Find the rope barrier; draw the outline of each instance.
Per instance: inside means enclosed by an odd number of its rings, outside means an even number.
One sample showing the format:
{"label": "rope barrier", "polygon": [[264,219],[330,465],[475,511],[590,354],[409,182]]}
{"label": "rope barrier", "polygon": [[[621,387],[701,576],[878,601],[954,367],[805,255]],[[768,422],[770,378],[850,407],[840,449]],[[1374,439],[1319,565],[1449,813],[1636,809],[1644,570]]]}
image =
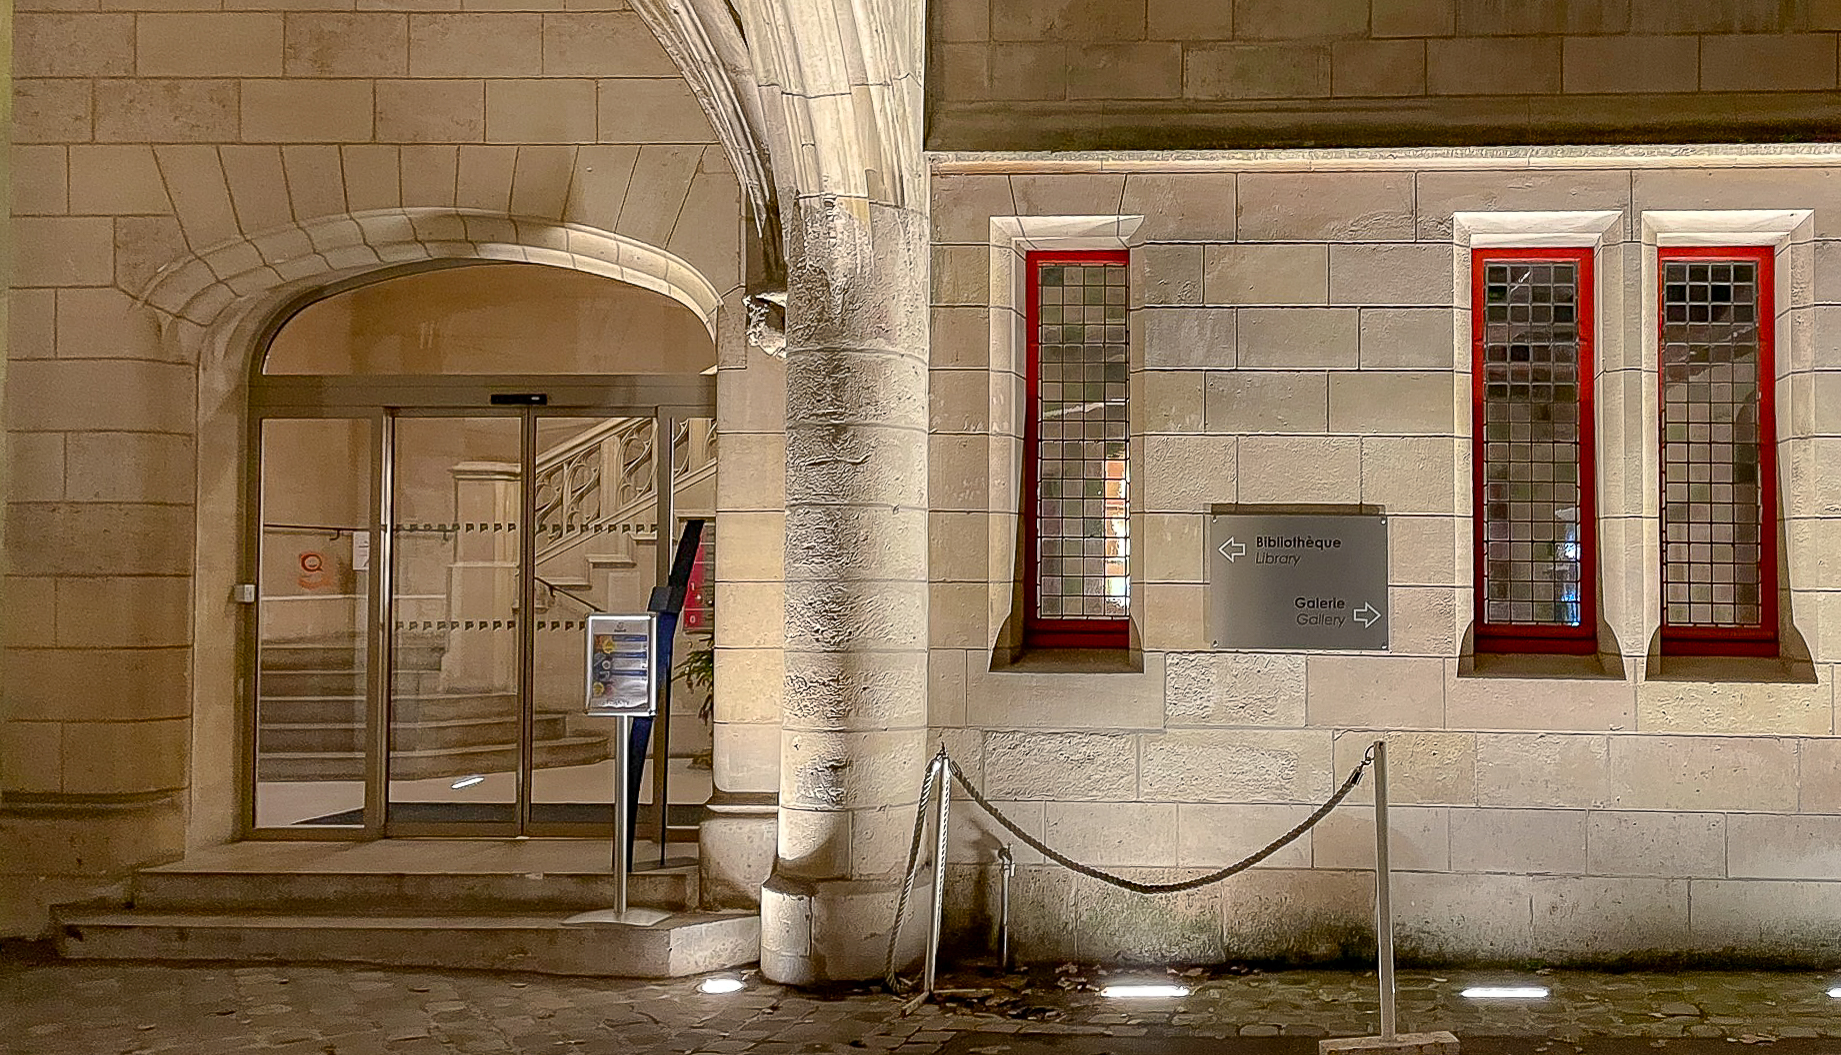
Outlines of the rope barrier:
{"label": "rope barrier", "polygon": [[932,797],[935,781],[941,767],[941,760],[947,756],[943,745],[934,760],[928,765],[917,807],[917,815],[909,852],[905,875],[898,901],[895,924],[890,933],[885,966],[884,983],[891,993],[900,993],[899,980],[894,966],[899,935],[917,876],[920,849],[923,842],[928,805]]}
{"label": "rope barrier", "polygon": [[1265,847],[1228,866],[1187,880],[1163,883],[1145,883],[1085,865],[1061,853],[1028,833],[1001,811],[974,785],[942,746],[929,765],[922,788],[906,873],[888,946],[885,981],[891,992],[899,992],[895,964],[897,943],[916,878],[927,813],[937,775],[942,768],[994,820],[1016,838],[1051,861],[1081,875],[1139,894],[1156,895],[1184,892],[1223,881],[1258,864],[1300,837],[1341,804],[1360,782],[1365,771],[1375,762],[1375,749],[1373,744],[1335,792],[1305,819]]}

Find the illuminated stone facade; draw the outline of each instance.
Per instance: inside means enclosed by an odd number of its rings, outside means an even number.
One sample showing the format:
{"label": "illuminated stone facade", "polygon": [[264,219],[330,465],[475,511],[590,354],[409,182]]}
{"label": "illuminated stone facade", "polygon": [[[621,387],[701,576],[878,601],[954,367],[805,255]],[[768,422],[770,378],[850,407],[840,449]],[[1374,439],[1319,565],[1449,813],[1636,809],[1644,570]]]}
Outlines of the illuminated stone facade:
{"label": "illuminated stone facade", "polygon": [[[1223,864],[1296,822],[1381,733],[1393,744],[1402,952],[1440,961],[1723,956],[1814,962],[1835,951],[1832,836],[1841,819],[1833,680],[1841,624],[1827,543],[1835,522],[1830,283],[1841,154],[1799,144],[1834,111],[1840,14],[1812,2],[1505,4],[1476,0],[1266,3],[883,0],[855,5],[512,2],[487,11],[389,5],[17,6],[10,156],[13,263],[7,321],[6,630],[0,885],[7,934],[41,934],[50,904],[121,893],[132,869],[244,835],[238,635],[249,366],[277,314],[320,291],[435,263],[515,260],[595,274],[670,297],[713,336],[720,449],[712,803],[702,828],[703,888],[711,905],[761,906],[763,968],[796,982],[879,974],[923,764],[938,741],[1030,830],[1087,862],[1161,877]],[[1474,628],[1472,250],[1545,246],[1588,250],[1593,266],[1596,546],[1592,656],[1479,655]],[[1771,656],[1663,656],[1656,252],[1678,245],[1769,246],[1774,269],[1777,649]],[[1117,655],[1044,654],[1027,634],[1028,253],[1124,252],[1129,292],[1130,629]],[[1023,855],[1012,916],[1023,956],[1101,959],[1321,958],[1371,942],[1368,817],[1346,809],[1261,868],[1217,889],[1155,903],[1105,890]],[[1217,650],[1206,622],[1208,513],[1316,509],[1386,514],[1391,538],[1388,654]],[[967,941],[982,931],[1001,837],[972,810],[955,812],[951,920]]]}

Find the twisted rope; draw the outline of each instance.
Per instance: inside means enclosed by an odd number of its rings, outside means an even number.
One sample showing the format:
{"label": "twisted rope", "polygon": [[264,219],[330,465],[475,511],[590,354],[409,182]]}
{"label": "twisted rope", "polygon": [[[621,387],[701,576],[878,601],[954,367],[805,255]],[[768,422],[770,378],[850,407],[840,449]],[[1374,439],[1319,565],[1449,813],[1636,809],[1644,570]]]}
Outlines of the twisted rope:
{"label": "twisted rope", "polygon": [[917,812],[903,884],[899,897],[894,925],[891,929],[885,963],[884,983],[891,993],[900,994],[899,981],[895,967],[897,944],[917,876],[917,867],[927,821],[928,806],[933,794],[934,783],[943,763],[950,764],[944,744],[928,765],[917,805]]}
{"label": "twisted rope", "polygon": [[1306,818],[1268,845],[1228,866],[1189,879],[1165,883],[1145,883],[1085,865],[1057,851],[1018,826],[973,785],[942,745],[929,765],[919,801],[907,868],[888,947],[884,982],[892,992],[899,992],[895,963],[897,940],[904,922],[916,877],[919,854],[927,822],[927,807],[932,797],[935,778],[942,763],[955,782],[994,820],[1028,847],[1076,873],[1132,892],[1150,895],[1180,893],[1220,882],[1254,866],[1296,840],[1341,804],[1360,782],[1363,774],[1375,762],[1373,744],[1335,792]]}
{"label": "twisted rope", "polygon": [[1231,865],[1190,879],[1166,883],[1144,883],[1079,863],[1026,832],[994,806],[965,776],[954,761],[948,758],[947,765],[956,783],[997,822],[1022,842],[1051,860],[1077,873],[1120,888],[1142,894],[1163,894],[1184,892],[1222,881],[1256,865],[1298,838],[1331,812],[1352,792],[1373,760],[1372,747],[1333,795],[1300,823],[1273,842]]}

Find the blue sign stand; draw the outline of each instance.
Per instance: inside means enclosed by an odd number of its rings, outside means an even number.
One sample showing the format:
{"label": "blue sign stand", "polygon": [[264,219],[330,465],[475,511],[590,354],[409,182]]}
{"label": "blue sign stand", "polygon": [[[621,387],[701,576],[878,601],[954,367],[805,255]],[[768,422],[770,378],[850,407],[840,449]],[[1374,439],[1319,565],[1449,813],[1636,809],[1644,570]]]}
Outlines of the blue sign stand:
{"label": "blue sign stand", "polygon": [[628,826],[629,858],[637,822],[638,796],[642,782],[643,766],[655,720],[661,720],[654,783],[658,823],[659,867],[666,867],[668,842],[668,788],[670,703],[675,633],[688,591],[689,583],[705,524],[703,519],[688,519],[677,544],[672,569],[666,584],[653,589],[646,609],[658,614],[657,668],[660,672],[658,719],[636,718],[629,746]]}

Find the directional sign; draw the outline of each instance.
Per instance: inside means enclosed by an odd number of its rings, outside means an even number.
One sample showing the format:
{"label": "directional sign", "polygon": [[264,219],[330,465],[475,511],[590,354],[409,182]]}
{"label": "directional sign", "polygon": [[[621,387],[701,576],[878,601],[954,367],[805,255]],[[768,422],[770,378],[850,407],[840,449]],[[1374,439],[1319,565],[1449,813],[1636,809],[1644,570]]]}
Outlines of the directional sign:
{"label": "directional sign", "polygon": [[1387,518],[1367,515],[1232,515],[1210,517],[1208,596],[1210,629],[1216,648],[1355,650],[1386,650],[1389,638]]}

